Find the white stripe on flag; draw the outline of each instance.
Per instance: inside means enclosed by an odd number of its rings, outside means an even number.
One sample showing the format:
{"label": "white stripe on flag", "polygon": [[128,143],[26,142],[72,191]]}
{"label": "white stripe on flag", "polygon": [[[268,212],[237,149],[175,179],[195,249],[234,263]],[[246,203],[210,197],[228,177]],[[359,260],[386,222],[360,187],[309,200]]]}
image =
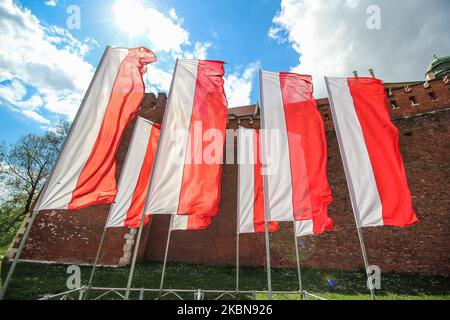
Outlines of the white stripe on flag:
{"label": "white stripe on flag", "polygon": [[335,125],[345,171],[355,214],[356,222],[359,227],[366,226],[378,226],[383,225],[382,210],[382,205],[377,186],[372,166],[364,138],[363,132],[358,118],[356,112],[353,99],[350,92],[347,78],[326,78],[326,82],[328,89],[330,100],[330,104]]}
{"label": "white stripe on flag", "polygon": [[255,133],[253,129],[246,129],[241,126],[238,130],[238,144],[237,148],[238,170],[238,213],[239,233],[254,233],[254,166],[255,162],[254,155],[254,135]]}
{"label": "white stripe on flag", "polygon": [[127,155],[122,170],[118,185],[118,193],[116,197],[115,203],[112,204],[105,228],[114,227],[121,227],[125,226],[125,222],[133,197],[145,157],[153,124],[153,123],[138,116],[131,141],[128,148]]}
{"label": "white stripe on flag", "polygon": [[311,220],[297,221],[295,222],[296,230],[296,236],[298,237],[305,236],[314,235],[314,226],[312,218]]}
{"label": "white stripe on flag", "polygon": [[170,91],[163,122],[160,140],[160,147],[155,159],[153,179],[150,184],[150,193],[145,208],[145,213],[153,215],[158,214],[177,214],[183,176],[184,163],[187,149],[189,128],[191,120],[196,85],[197,75],[198,60],[178,60],[173,77],[173,82]]}
{"label": "white stripe on flag", "polygon": [[171,229],[171,231],[176,230],[184,230],[184,231],[188,230],[188,226],[189,216],[187,215],[173,215]]}
{"label": "white stripe on flag", "polygon": [[128,49],[118,48],[109,48],[105,53],[103,61],[99,66],[92,84],[91,89],[85,98],[73,123],[70,135],[66,138],[66,142],[56,165],[45,189],[33,210],[37,211],[48,209],[67,209],[72,199],[72,193],[75,189],[80,175],[91,154],[104,119],[104,115],[106,111],[117,74],[122,62],[128,54]]}
{"label": "white stripe on flag", "polygon": [[264,184],[266,204],[268,206],[269,218],[270,221],[294,221],[294,215],[292,197],[292,183],[289,145],[287,133],[285,116],[281,91],[279,73],[267,72],[261,70],[260,80],[261,104],[261,126],[263,133],[261,138],[262,158],[263,168],[266,169],[264,176]]}

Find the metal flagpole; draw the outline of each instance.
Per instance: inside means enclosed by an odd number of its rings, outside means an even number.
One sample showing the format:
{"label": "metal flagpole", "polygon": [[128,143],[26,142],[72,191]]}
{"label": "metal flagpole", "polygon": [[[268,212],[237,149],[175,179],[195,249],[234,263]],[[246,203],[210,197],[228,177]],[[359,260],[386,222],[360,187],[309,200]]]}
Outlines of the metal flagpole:
{"label": "metal flagpole", "polygon": [[376,300],[375,290],[374,289],[372,285],[373,284],[369,284],[370,279],[368,258],[367,259],[367,254],[363,238],[362,231],[360,227],[357,227],[358,235],[360,243],[361,249],[365,267],[367,278],[367,284],[369,288],[371,294],[372,300]]}
{"label": "metal flagpole", "polygon": [[135,243],[135,247],[133,255],[132,262],[131,266],[125,295],[125,299],[128,300],[129,298],[132,282],[134,275],[135,266],[139,249],[140,243],[141,238],[144,225],[145,217],[146,215],[144,211],[142,214],[140,225],[138,232],[137,239]]}
{"label": "metal flagpole", "polygon": [[[39,210],[35,211],[32,211],[32,215],[29,223],[22,238],[17,251],[13,262],[9,270],[1,291],[0,294],[0,300],[3,300],[9,285],[11,279],[16,267],[18,261],[23,250],[24,245],[28,239],[29,233],[37,215]],[[48,186],[48,182],[51,180],[62,153],[66,147],[67,141],[71,135],[73,130],[73,124],[76,123],[79,117],[81,108],[77,113],[59,154],[56,163],[51,172],[44,185],[40,194],[41,195],[45,194]],[[99,69],[103,62],[107,54],[111,48],[111,46],[107,46],[91,81],[84,97],[82,101],[81,106],[83,106],[92,89],[93,84],[98,74]],[[39,207],[41,198],[39,197],[35,207]]]}
{"label": "metal flagpole", "polygon": [[[237,188],[237,192],[238,196],[237,199],[236,222],[236,294],[238,297],[239,291],[239,262],[240,254],[239,250],[240,226],[240,189],[239,184],[240,186],[240,180],[241,160],[241,152],[240,148],[241,148],[240,142],[241,144],[240,135],[240,127],[238,130],[238,137],[236,140],[238,145],[237,148],[237,158],[238,170],[237,177],[238,175]],[[235,141],[233,137],[233,142]]]}
{"label": "metal flagpole", "polygon": [[168,233],[166,244],[164,260],[162,273],[160,285],[160,295],[161,295],[163,288],[164,280],[165,276],[166,264],[167,264],[168,252],[170,244],[170,240],[172,231],[172,227],[173,223],[174,215],[171,215]]}
{"label": "metal flagpole", "polygon": [[265,232],[266,252],[266,267],[267,271],[268,289],[268,296],[269,300],[272,300],[273,296],[272,295],[272,291],[271,272],[270,251],[269,229],[268,216],[266,212],[265,227]]}
{"label": "metal flagpole", "polygon": [[296,259],[297,263],[298,279],[299,285],[300,297],[303,301],[303,289],[302,282],[301,269],[299,252],[298,245],[298,241],[296,232],[296,228],[295,221],[293,221],[294,238],[295,246]]}
{"label": "metal flagpole", "polygon": [[[343,145],[342,138],[340,134],[339,126],[338,121],[335,121],[336,130],[336,134],[338,142],[340,152],[343,162],[344,170],[349,191],[353,212],[357,229],[359,239],[366,272],[367,278],[367,284],[369,284],[370,274],[369,276],[368,269],[369,265],[366,251],[360,226],[358,215],[357,213],[358,207],[355,201],[356,198],[352,183],[351,182],[348,166],[345,153],[343,151]],[[329,88],[328,82],[328,78],[325,76],[325,81],[327,88],[333,118],[336,120],[337,118],[335,113],[333,97]],[[372,286],[368,286],[371,294],[372,300],[376,299],[374,290]]]}
{"label": "metal flagpole", "polygon": [[17,251],[14,258],[13,262],[9,269],[8,273],[0,293],[0,300],[3,300],[4,298],[13,274],[26,242],[28,239],[31,228],[33,224],[38,213],[38,211],[34,211],[33,210],[32,215],[24,234],[23,235]]}
{"label": "metal flagpole", "polygon": [[239,229],[239,221],[238,224],[236,238],[236,294],[240,293],[239,292],[239,254],[240,256],[239,247],[239,240],[240,236]]}
{"label": "metal flagpole", "polygon": [[91,288],[94,276],[96,269],[100,256],[102,250],[105,237],[106,236],[107,228],[105,227],[103,231],[99,245],[94,263],[93,268],[91,272],[90,278],[88,284],[85,295],[83,300],[86,300],[88,296],[88,294]]}
{"label": "metal flagpole", "polygon": [[[269,214],[268,210],[269,202],[267,198],[267,192],[264,192],[264,197],[265,219],[265,233],[266,255],[267,278],[268,282],[268,297],[271,301],[273,297],[272,292],[271,271],[270,258],[270,248],[269,225]],[[261,123],[264,123],[264,107],[263,90],[262,75],[262,71],[260,68],[259,73],[260,95],[260,99],[262,106],[260,109],[261,119]],[[264,179],[264,185],[267,185],[267,175],[263,173]],[[265,135],[261,134],[261,138]],[[262,143],[262,148],[265,145]],[[260,152],[260,156],[263,154]]]}
{"label": "metal flagpole", "polygon": [[[137,241],[136,243],[132,261],[130,271],[125,297],[127,300],[129,297],[130,291],[133,278],[138,251],[145,219],[145,210],[142,215],[141,222],[138,233]],[[159,158],[161,142],[163,138],[165,131],[162,129],[160,137],[154,161],[154,166],[152,170],[148,191],[146,197],[145,204],[147,203],[150,195],[154,173],[157,170],[156,165]],[[177,58],[175,66],[168,98],[167,105],[170,105],[170,100],[172,96],[173,86],[178,65],[178,60]],[[167,112],[164,112],[162,124],[162,128],[166,128],[165,127],[165,123],[167,120]],[[168,159],[168,161],[173,161],[173,159]]]}

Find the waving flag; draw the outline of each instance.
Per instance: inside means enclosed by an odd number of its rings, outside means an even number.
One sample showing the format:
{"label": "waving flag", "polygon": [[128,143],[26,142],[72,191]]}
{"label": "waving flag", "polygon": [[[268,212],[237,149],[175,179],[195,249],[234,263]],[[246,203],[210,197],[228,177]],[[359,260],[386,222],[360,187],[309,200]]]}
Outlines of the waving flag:
{"label": "waving flag", "polygon": [[[133,134],[122,170],[118,185],[118,193],[115,202],[111,207],[107,222],[105,227],[128,227],[139,228],[144,209],[145,199],[147,192],[160,134],[160,126],[138,116],[135,126]],[[150,216],[146,216],[146,224],[149,220]]]}
{"label": "waving flag", "polygon": [[333,230],[334,226],[333,220],[328,216],[326,207],[320,214],[316,215],[310,220],[299,221],[295,221],[296,233],[297,237],[323,234],[325,231],[329,231]]}
{"label": "waving flag", "polygon": [[356,220],[358,227],[380,226],[381,225],[406,226],[416,223],[418,220],[412,207],[412,200],[398,143],[398,131],[391,121],[387,107],[385,89],[381,80],[370,78],[326,78],[332,111],[346,176]]}
{"label": "waving flag", "polygon": [[193,214],[211,216],[217,214],[220,197],[221,170],[227,115],[227,103],[223,86],[224,82],[222,78],[224,74],[223,62],[217,61],[193,60],[178,60],[175,70],[162,126],[160,147],[155,162],[155,172],[151,183],[149,196],[145,209],[145,214],[170,214],[189,215]]}
{"label": "waving flag", "polygon": [[211,216],[195,215],[173,215],[172,223],[170,229],[171,231],[178,230],[190,231],[193,230],[202,230],[206,229],[211,225],[212,221]]}
{"label": "waving flag", "polygon": [[100,203],[112,203],[117,193],[116,180],[116,153],[125,128],[131,119],[135,117],[144,94],[144,85],[142,76],[146,69],[146,65],[156,61],[156,56],[151,51],[144,48],[128,49],[108,47],[96,72],[86,95],[77,114],[58,161],[35,207],[36,211],[47,209],[77,209]]}
{"label": "waving flag", "polygon": [[[238,221],[240,233],[254,233],[265,232],[265,221],[264,198],[262,167],[260,156],[260,132],[256,130],[240,127],[238,131],[238,179]],[[274,222],[269,222],[269,232],[274,232],[278,231],[279,227],[278,223]]]}
{"label": "waving flag", "polygon": [[292,73],[279,73],[260,71],[261,111],[261,126],[264,132],[262,136],[262,158],[265,171],[264,179],[264,187],[267,194],[266,201],[271,221],[310,220],[332,202],[331,190],[328,182],[326,169],[327,157],[327,146],[323,121],[319,112],[314,98],[311,77]]}

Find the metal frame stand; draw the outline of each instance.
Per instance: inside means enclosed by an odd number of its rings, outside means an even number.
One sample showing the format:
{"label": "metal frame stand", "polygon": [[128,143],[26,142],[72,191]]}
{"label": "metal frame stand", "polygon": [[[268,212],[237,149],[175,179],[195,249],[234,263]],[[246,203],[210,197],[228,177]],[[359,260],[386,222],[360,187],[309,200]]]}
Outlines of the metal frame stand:
{"label": "metal frame stand", "polygon": [[266,212],[265,227],[265,232],[266,252],[266,263],[268,286],[268,299],[271,300],[273,299],[272,286],[271,275],[271,271],[270,250],[270,243],[269,228],[269,224],[267,216],[268,216]]}
{"label": "metal frame stand", "polygon": [[165,254],[164,259],[163,268],[161,277],[160,286],[159,291],[160,289],[160,295],[162,294],[165,276],[166,267],[170,242],[172,230],[172,226],[174,217],[174,215],[171,215],[169,226],[168,234],[166,242]]}
{"label": "metal frame stand", "polygon": [[103,231],[99,245],[94,263],[89,280],[88,284],[86,288],[85,294],[83,300],[86,300],[88,297],[89,292],[92,285],[93,280],[100,256],[102,250],[105,237],[106,236],[107,228],[105,227]]}
{"label": "metal frame stand", "polygon": [[129,298],[132,283],[134,275],[135,267],[141,239],[145,220],[145,212],[143,212],[142,215],[140,225],[138,232],[137,239],[135,243],[135,249],[133,255],[130,271],[125,294],[125,299],[128,300]]}
{"label": "metal frame stand", "polygon": [[300,295],[300,299],[302,300],[304,299],[303,292],[302,280],[301,269],[300,259],[298,245],[298,238],[297,240],[295,221],[293,221],[293,228],[294,238],[295,248],[297,267],[298,275],[299,289]]}
{"label": "metal frame stand", "polygon": [[239,230],[239,221],[238,224],[236,238],[236,298],[239,294],[239,259],[240,257],[239,242],[240,235]]}
{"label": "metal frame stand", "polygon": [[20,257],[27,240],[28,240],[31,229],[36,217],[38,213],[38,211],[33,211],[29,222],[23,235],[13,261],[8,271],[8,273],[0,293],[0,300],[4,300],[9,285]]}
{"label": "metal frame stand", "polygon": [[357,227],[358,235],[360,243],[362,255],[363,257],[365,268],[367,279],[367,284],[369,288],[371,294],[372,300],[376,300],[376,298],[375,291],[373,287],[369,285],[370,275],[368,271],[369,267],[368,259],[366,250],[363,238],[362,231],[360,227]]}

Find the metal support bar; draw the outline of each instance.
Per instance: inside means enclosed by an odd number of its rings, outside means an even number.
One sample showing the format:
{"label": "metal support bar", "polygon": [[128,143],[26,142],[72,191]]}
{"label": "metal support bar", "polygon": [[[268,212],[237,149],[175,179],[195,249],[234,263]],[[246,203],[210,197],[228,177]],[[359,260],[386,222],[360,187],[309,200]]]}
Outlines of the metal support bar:
{"label": "metal support bar", "polygon": [[272,291],[271,272],[270,250],[269,224],[267,219],[267,215],[266,213],[265,226],[265,232],[266,252],[266,263],[268,287],[268,299],[271,300],[273,299]]}
{"label": "metal support bar", "polygon": [[[266,192],[264,192],[265,222],[265,230],[266,252],[267,269],[268,291],[268,297],[271,301],[273,297],[272,294],[271,272],[270,259],[270,248],[269,225],[269,205],[268,196]],[[260,96],[261,106],[260,110],[261,118],[261,123],[264,123],[264,103],[263,92],[262,71],[260,68],[259,73]],[[263,174],[264,184],[267,185],[267,175]],[[264,151],[263,148],[260,154]],[[262,142],[262,148],[264,145]],[[264,136],[262,134],[262,139]]]}
{"label": "metal support bar", "polygon": [[376,300],[375,290],[371,284],[369,284],[370,278],[369,270],[369,266],[367,254],[364,242],[362,233],[361,228],[357,227],[358,235],[360,243],[362,254],[364,262],[367,279],[367,284],[371,294],[372,300]]}
{"label": "metal support bar", "polygon": [[38,213],[37,211],[33,211],[29,222],[23,235],[21,240],[17,251],[14,258],[13,262],[8,271],[8,273],[0,293],[0,300],[4,300],[9,285],[16,267],[25,245],[27,240],[28,240],[31,228],[33,224]]}
{"label": "metal support bar", "polygon": [[145,217],[145,212],[143,212],[142,215],[139,229],[136,242],[135,243],[135,249],[133,255],[132,262],[128,279],[126,292],[125,295],[125,299],[127,300],[129,299],[130,291],[134,275],[136,260],[137,262],[137,257],[139,249],[141,239],[144,225]]}
{"label": "metal support bar", "polygon": [[299,252],[298,245],[298,241],[296,232],[296,228],[295,221],[293,221],[293,229],[294,237],[295,249],[297,266],[298,276],[299,287],[300,297],[302,301],[303,299],[303,291],[302,282],[301,269]]}
{"label": "metal support bar", "polygon": [[92,285],[93,280],[100,256],[102,250],[105,237],[106,236],[107,228],[105,227],[103,231],[99,245],[94,263],[86,290],[86,292],[84,296],[84,300],[86,300],[88,297],[89,292]]}
{"label": "metal support bar", "polygon": [[160,295],[162,292],[164,283],[166,267],[168,255],[169,248],[170,244],[170,240],[172,231],[172,227],[173,223],[174,215],[171,215],[169,226],[168,234],[166,242],[165,254],[164,259],[163,267],[160,284]]}
{"label": "metal support bar", "polygon": [[239,292],[239,259],[240,257],[239,242],[240,235],[239,230],[239,220],[238,222],[237,232],[236,237],[236,294],[240,293]]}
{"label": "metal support bar", "polygon": [[[229,295],[233,297],[234,291],[226,290],[213,290],[191,289],[163,289],[163,296],[155,299],[158,300],[167,295],[172,294],[182,300],[182,298],[179,294],[193,293],[195,298],[199,297],[204,300],[205,294],[220,294],[222,296]],[[120,292],[126,291],[126,288],[97,287],[93,286],[90,290],[103,292],[93,300],[97,300],[105,296],[110,293],[118,294],[122,299],[126,299]],[[52,295],[48,294],[38,300],[49,300],[59,298],[63,298],[72,294],[78,293],[85,290],[86,286]],[[138,292],[141,298],[146,293],[159,293],[160,289],[140,288],[131,288],[131,291]],[[253,299],[256,299],[256,294],[267,294],[267,291],[258,291],[255,290],[251,291],[241,291],[242,294],[251,294]],[[293,295],[298,294],[298,291],[273,291],[273,295]],[[309,296],[317,300],[327,300],[318,296],[305,291],[304,292],[305,296]]]}

